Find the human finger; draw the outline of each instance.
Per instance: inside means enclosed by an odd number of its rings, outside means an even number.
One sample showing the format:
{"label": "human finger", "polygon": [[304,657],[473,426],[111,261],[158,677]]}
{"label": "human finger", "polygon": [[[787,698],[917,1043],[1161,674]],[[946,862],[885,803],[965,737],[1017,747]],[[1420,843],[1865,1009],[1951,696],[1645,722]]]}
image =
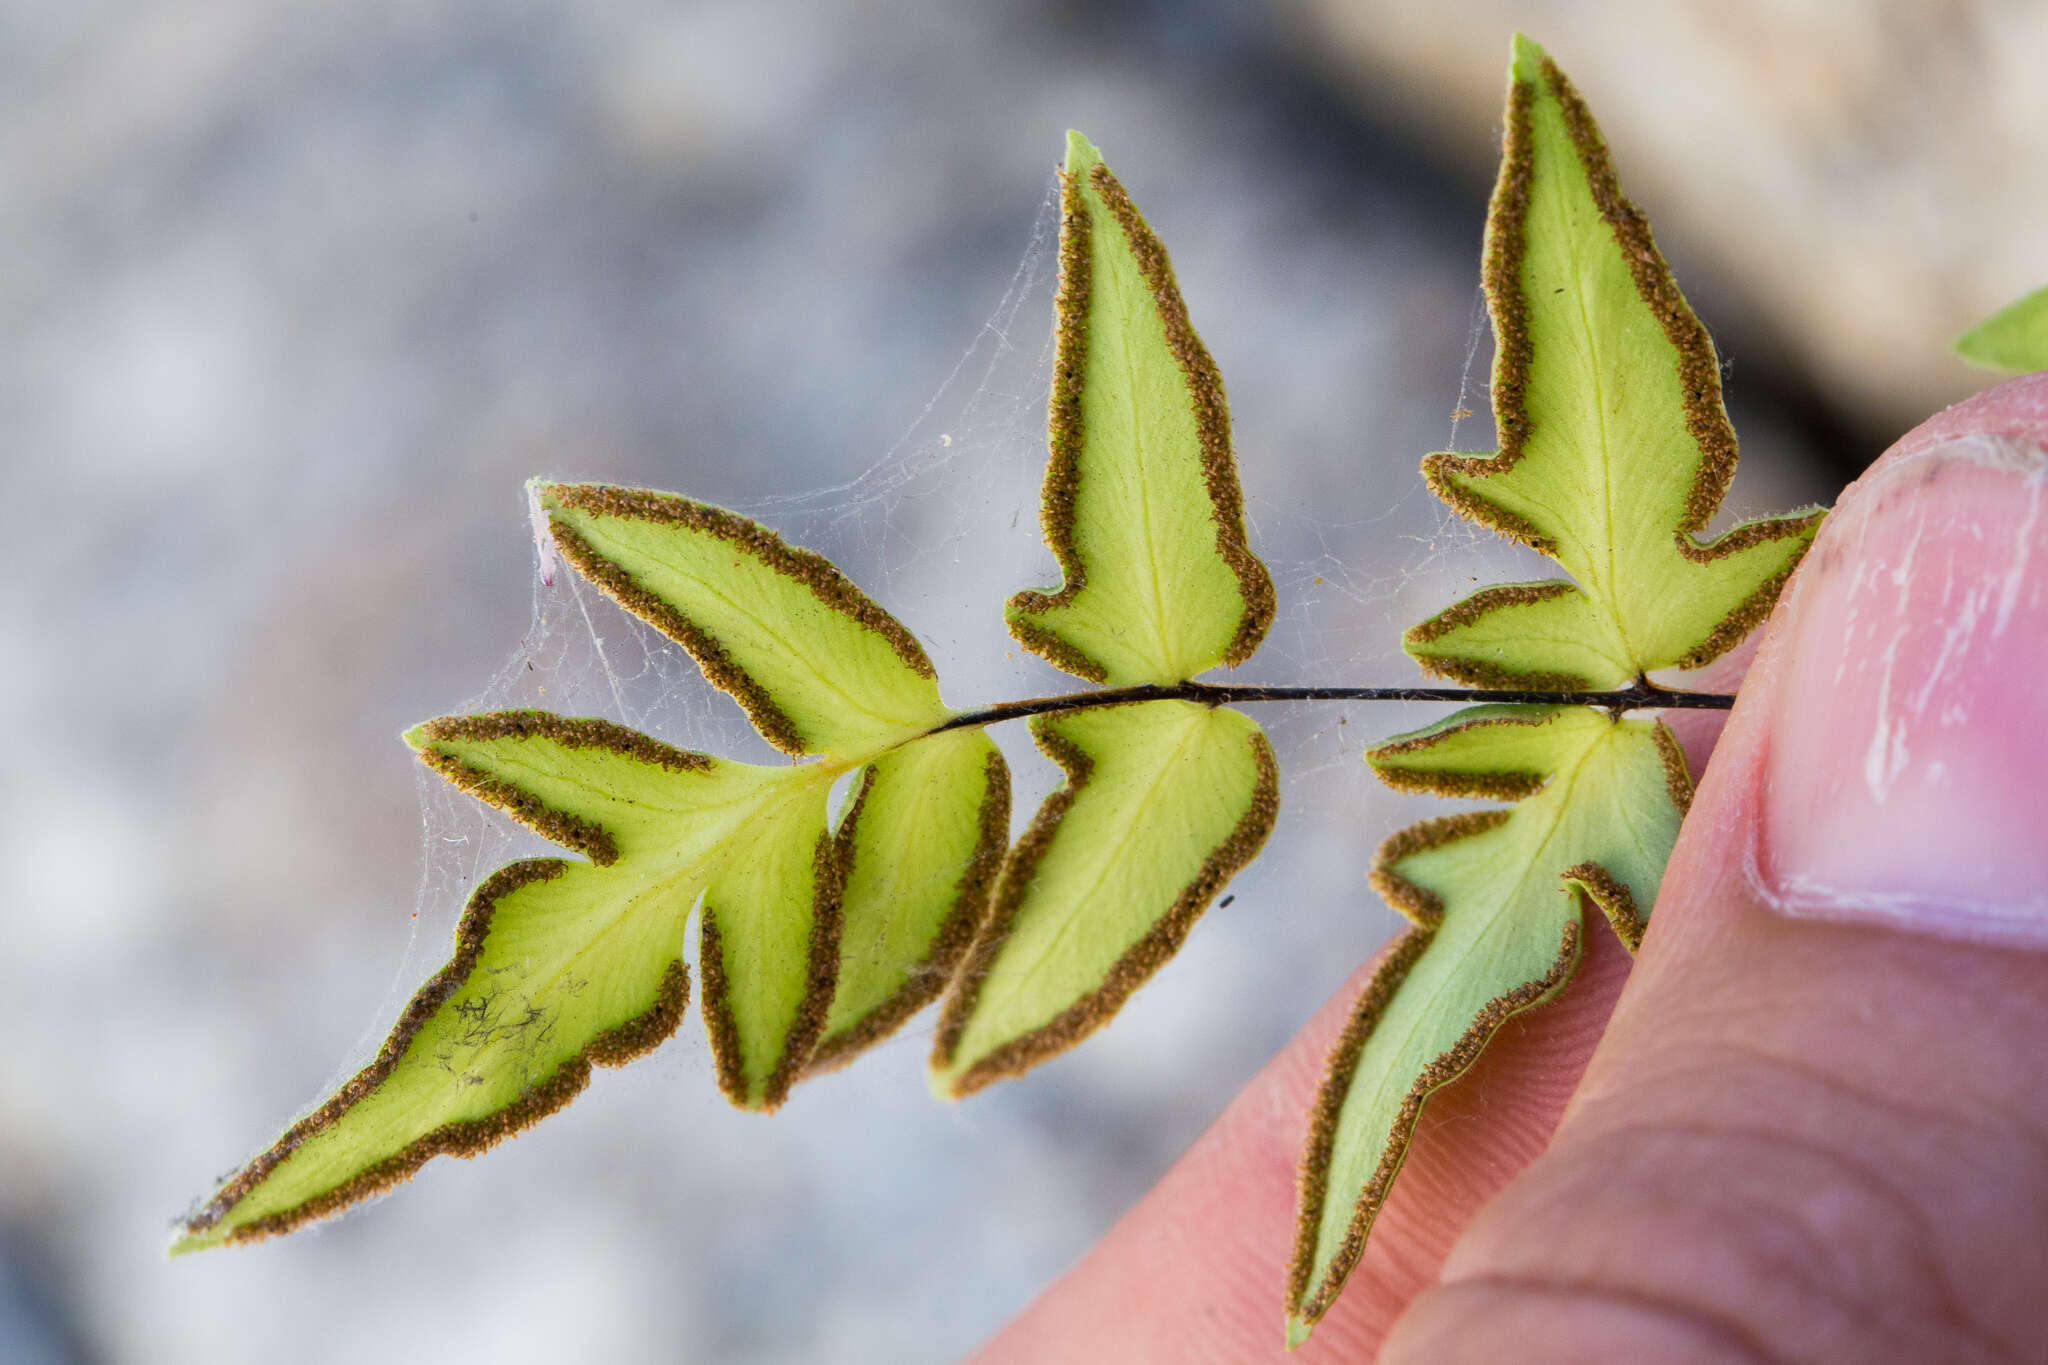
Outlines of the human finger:
{"label": "human finger", "polygon": [[1913,432],[1845,494],[1776,614],[1682,832],[1633,975],[1549,1149],[1475,1218],[1446,1261],[1443,1282],[1418,1298],[1385,1346],[1386,1362],[1655,1360],[1974,1361],[2031,1359],[2048,1333],[2048,1086],[2038,1060],[2048,1012],[2048,687],[2048,373],[2004,384]]}

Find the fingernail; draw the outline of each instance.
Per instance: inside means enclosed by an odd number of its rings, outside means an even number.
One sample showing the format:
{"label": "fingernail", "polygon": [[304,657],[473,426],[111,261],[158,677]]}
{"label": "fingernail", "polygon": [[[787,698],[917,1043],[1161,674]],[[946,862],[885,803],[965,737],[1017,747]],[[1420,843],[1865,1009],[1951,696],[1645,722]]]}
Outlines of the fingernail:
{"label": "fingernail", "polygon": [[1823,531],[1788,603],[1786,655],[1771,717],[1757,872],[1767,899],[1790,916],[1880,924],[1946,937],[2048,947],[2048,510],[2048,452],[2029,440],[1966,434],[1897,462],[1849,491]]}

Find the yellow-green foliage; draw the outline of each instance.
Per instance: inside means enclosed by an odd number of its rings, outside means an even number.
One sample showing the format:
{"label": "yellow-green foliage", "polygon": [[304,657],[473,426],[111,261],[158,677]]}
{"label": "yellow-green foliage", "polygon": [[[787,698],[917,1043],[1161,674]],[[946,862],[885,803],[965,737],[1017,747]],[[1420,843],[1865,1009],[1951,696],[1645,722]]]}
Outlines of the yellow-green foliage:
{"label": "yellow-green foliage", "polygon": [[[650,490],[536,482],[530,492],[559,552],[591,582],[684,648],[772,744],[808,762],[762,768],[680,751],[609,722],[523,712],[440,719],[407,734],[421,758],[450,781],[588,860],[534,859],[501,870],[476,890],[449,961],[407,1004],[377,1059],[223,1186],[183,1231],[178,1251],[284,1231],[393,1185],[439,1154],[471,1155],[568,1102],[600,1065],[658,1046],[679,1024],[689,988],[681,950],[692,913],[699,919],[699,992],[720,1086],[742,1108],[773,1109],[802,1075],[849,1061],[951,987],[936,1083],[956,1093],[1072,1046],[1171,955],[1226,879],[1254,855],[1277,814],[1277,776],[1264,734],[1242,713],[1171,701],[1040,719],[1039,742],[1069,761],[1070,789],[1051,799],[1009,861],[1010,774],[985,731],[945,708],[923,646],[826,560],[729,511]],[[1084,138],[1069,143],[1060,362],[1045,530],[1070,578],[1059,597],[1010,608],[1021,638],[1115,681],[1170,682],[1250,655],[1273,615],[1271,580],[1247,547],[1220,379],[1188,320],[1157,239]],[[850,775],[850,798],[835,826],[826,807],[836,779]],[[1005,889],[997,926],[982,924],[1001,869]]]}
{"label": "yellow-green foliage", "polygon": [[1955,343],[1956,352],[1974,365],[2010,374],[2022,374],[2048,368],[2048,287],[2043,287],[2004,307],[1962,335]]}
{"label": "yellow-green foliage", "polygon": [[[228,1181],[186,1225],[177,1251],[284,1232],[403,1181],[436,1154],[473,1155],[574,1098],[592,1071],[655,1048],[678,1028],[687,1000],[686,926],[698,918],[700,994],[720,1087],[741,1108],[772,1110],[801,1076],[848,1061],[944,992],[929,1081],[950,1098],[1024,1070],[1084,1039],[1168,961],[1229,878],[1255,856],[1277,819],[1279,778],[1270,743],[1251,717],[1216,703],[1252,692],[1192,680],[1251,657],[1274,618],[1273,582],[1248,544],[1222,379],[1192,325],[1164,249],[1091,143],[1073,133],[1062,170],[1060,276],[1041,527],[1064,582],[1012,596],[1005,617],[1024,646],[1104,689],[962,713],[947,708],[920,642],[825,560],[745,518],[671,494],[537,482],[530,492],[558,551],[594,585],[675,641],[793,763],[761,767],[679,750],[606,721],[523,711],[437,719],[405,737],[429,767],[578,856],[513,862],[475,889],[448,962],[409,1001],[375,1060]],[[1304,1339],[1354,1268],[1428,1097],[1470,1064],[1502,1021],[1564,985],[1595,911],[1633,948],[1641,938],[1691,790],[1681,755],[1663,725],[1560,702],[1716,656],[1762,618],[1815,531],[1817,510],[1750,522],[1703,541],[1736,464],[1713,350],[1617,182],[1587,108],[1540,48],[1515,39],[1502,170],[1489,215],[1484,277],[1498,344],[1493,387],[1500,451],[1429,456],[1425,478],[1458,511],[1553,557],[1569,577],[1486,588],[1409,631],[1407,647],[1426,669],[1469,683],[1549,691],[1553,705],[1478,706],[1367,752],[1392,786],[1506,803],[1413,826],[1381,845],[1373,884],[1412,921],[1355,1006],[1312,1113],[1286,1327]],[[1009,773],[984,727],[1021,714],[1066,777],[1011,845]]]}
{"label": "yellow-green foliage", "polygon": [[[1667,666],[1699,667],[1736,643],[1765,616],[1820,524],[1817,509],[1747,522],[1702,541],[1734,472],[1737,446],[1722,406],[1715,351],[1656,250],[1645,218],[1622,194],[1598,127],[1573,86],[1536,44],[1518,35],[1512,45],[1502,164],[1490,207],[1482,275],[1497,341],[1492,391],[1501,449],[1492,454],[1435,453],[1422,466],[1431,488],[1461,514],[1554,558],[1571,578],[1487,587],[1407,632],[1406,648],[1427,670],[1485,687],[1613,688]],[[1589,708],[1481,707],[1367,752],[1376,771],[1396,788],[1518,802],[1509,809],[1455,815],[1403,830],[1381,846],[1374,883],[1415,925],[1385,958],[1330,1058],[1303,1160],[1300,1213],[1289,1295],[1288,1341],[1305,1340],[1357,1263],[1429,1096],[1469,1066],[1504,1019],[1553,995],[1576,966],[1587,907],[1600,911],[1632,951],[1639,941],[1691,790],[1680,751],[1659,722],[1613,719]]]}
{"label": "yellow-green foliage", "polygon": [[1020,642],[1076,676],[1113,685],[1175,682],[1249,657],[1263,638],[1275,609],[1270,576],[1247,547],[1221,375],[1191,326],[1166,254],[1092,144],[1071,132],[1062,182],[1061,270],[1055,369],[1049,421],[1050,457],[1040,523],[1066,579],[1058,593],[1026,591],[1011,598],[1007,619]]}

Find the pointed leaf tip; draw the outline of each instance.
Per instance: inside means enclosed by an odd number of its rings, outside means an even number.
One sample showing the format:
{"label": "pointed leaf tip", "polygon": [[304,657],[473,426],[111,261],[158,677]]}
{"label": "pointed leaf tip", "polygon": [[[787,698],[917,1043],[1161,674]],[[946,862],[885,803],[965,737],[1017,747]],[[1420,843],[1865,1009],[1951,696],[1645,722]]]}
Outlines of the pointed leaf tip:
{"label": "pointed leaf tip", "polygon": [[1717,353],[1656,249],[1647,221],[1623,194],[1606,144],[1580,94],[1535,43],[1516,37],[1500,172],[1490,206],[1482,271],[1496,342],[1492,389],[1500,447],[1498,454],[1440,453],[1424,463],[1430,488],[1464,516],[1554,558],[1571,578],[1482,589],[1408,634],[1408,648],[1429,671],[1483,686],[1550,686],[1567,677],[1606,687],[1666,667],[1698,668],[1734,645],[1766,614],[1817,527],[1817,517],[1799,513],[1749,522],[1705,540],[1737,464],[1736,439],[1724,410]]}
{"label": "pointed leaf tip", "polygon": [[1270,625],[1276,604],[1270,574],[1249,547],[1221,374],[1192,326],[1164,247],[1086,137],[1073,133],[1061,179],[1060,281],[1056,298],[1056,359],[1048,416],[1049,459],[1041,497],[1040,526],[1062,574],[1059,588],[1018,592],[1005,608],[1012,635],[1026,648],[1076,676],[1111,685],[1177,681],[1251,657]]}
{"label": "pointed leaf tip", "polygon": [[786,542],[773,529],[727,510],[673,494],[598,484],[545,484],[536,490],[556,549],[584,576],[614,601],[684,647],[710,683],[731,695],[763,736],[789,754],[872,752],[935,726],[949,714],[940,700],[933,665],[915,637],[821,554]]}
{"label": "pointed leaf tip", "polygon": [[1077,130],[1069,129],[1067,133],[1066,155],[1064,169],[1069,176],[1084,173],[1093,166],[1101,163],[1102,159],[1098,148],[1083,134]]}
{"label": "pointed leaf tip", "polygon": [[[672,905],[649,899],[639,881],[589,864],[539,858],[502,867],[476,889],[459,925],[452,958],[414,994],[375,1059],[228,1181],[187,1221],[174,1253],[272,1236],[327,1217],[403,1182],[438,1155],[473,1156],[558,1110],[585,1088],[593,1066],[616,1066],[657,1046],[677,1029],[688,995],[688,973],[677,955],[681,925]],[[608,913],[587,914],[591,892],[607,885],[617,893]]]}
{"label": "pointed leaf tip", "polygon": [[1518,30],[1513,36],[1511,42],[1511,78],[1518,81],[1533,82],[1538,79],[1547,54],[1542,46]]}

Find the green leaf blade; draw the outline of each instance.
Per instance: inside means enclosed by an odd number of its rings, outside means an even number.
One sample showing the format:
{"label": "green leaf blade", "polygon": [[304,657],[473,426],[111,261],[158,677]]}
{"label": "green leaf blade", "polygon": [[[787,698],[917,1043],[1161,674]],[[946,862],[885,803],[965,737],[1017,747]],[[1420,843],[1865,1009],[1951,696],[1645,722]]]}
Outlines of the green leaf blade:
{"label": "green leaf blade", "polygon": [[2014,376],[2048,368],[2048,286],[2044,286],[1992,314],[1958,338],[1953,346],[1957,354],[1971,364]]}
{"label": "green leaf blade", "polygon": [[865,754],[933,728],[947,717],[930,661],[918,641],[823,557],[788,544],[767,528],[735,514],[678,496],[602,485],[535,484],[534,494],[562,554],[602,591],[688,650],[709,682],[733,696],[762,735],[785,752]]}
{"label": "green leaf blade", "polygon": [[[1749,523],[1710,542],[1699,539],[1721,505],[1736,466],[1736,442],[1722,405],[1719,365],[1712,343],[1669,273],[1641,213],[1623,196],[1601,134],[1579,94],[1538,46],[1516,36],[1502,166],[1489,214],[1483,276],[1497,339],[1493,392],[1502,448],[1495,456],[1436,453],[1423,466],[1429,485],[1460,513],[1557,559],[1601,619],[1581,613],[1579,642],[1525,646],[1517,667],[1524,673],[1582,674],[1586,649],[1613,657],[1616,666],[1594,683],[1604,687],[1670,666],[1697,667],[1732,645],[1760,621],[1817,528],[1820,514],[1809,511]],[[1463,634],[1440,633],[1418,657],[1433,671],[1468,678],[1499,666],[1486,655],[1505,623],[1483,637],[1476,629],[1489,604],[1475,597],[1446,613],[1463,617]]]}
{"label": "green leaf blade", "polygon": [[269,1236],[330,1215],[408,1178],[436,1154],[474,1155],[568,1103],[587,1083],[593,1065],[617,1065],[658,1045],[678,1027],[689,983],[680,955],[686,920],[702,898],[708,938],[723,924],[724,949],[705,953],[706,1007],[723,1089],[743,1107],[772,1108],[807,1062],[829,1005],[837,963],[836,915],[843,869],[824,816],[834,769],[826,764],[763,768],[685,752],[606,721],[511,711],[430,720],[406,735],[424,762],[464,790],[594,861],[527,860],[500,870],[474,891],[457,931],[454,955],[410,1000],[375,1060],[226,1184],[187,1226],[174,1252]]}
{"label": "green leaf blade", "polygon": [[844,847],[824,828],[829,786],[795,769],[796,777],[725,842],[704,892],[699,928],[703,1010],[721,1090],[738,1107],[772,1111],[808,1066],[831,1007],[836,981],[846,860]]}
{"label": "green leaf blade", "polygon": [[1362,1252],[1372,1219],[1355,1216],[1361,1202],[1376,1215],[1405,1157],[1407,1140],[1429,1096],[1464,1072],[1505,1020],[1550,998],[1570,977],[1581,953],[1580,924],[1570,897],[1561,894],[1542,924],[1517,924],[1514,932],[1437,934],[1411,928],[1392,946],[1366,992],[1378,1008],[1358,1008],[1331,1059],[1332,1075],[1342,1072],[1347,1082],[1339,1093],[1328,1079],[1319,1097],[1306,1161],[1322,1180],[1317,1202],[1304,1207],[1289,1309],[1289,1343],[1298,1346],[1329,1307]]}
{"label": "green leaf blade", "polygon": [[1673,540],[1690,573],[1674,571],[1634,585],[1625,597],[1640,673],[1663,668],[1700,669],[1736,645],[1765,620],[1810,545],[1825,512],[1811,509],[1739,523],[1712,540],[1702,542],[1687,534]]}
{"label": "green leaf blade", "polygon": [[1515,802],[1536,792],[1555,769],[1561,729],[1585,727],[1597,714],[1563,706],[1485,705],[1466,708],[1434,724],[1380,742],[1364,754],[1377,776],[1395,790]]}
{"label": "green leaf blade", "polygon": [[721,761],[671,747],[625,727],[597,718],[566,718],[536,709],[437,718],[412,729],[404,737],[424,763],[453,785],[513,816],[532,830],[601,864],[660,850],[674,857],[678,823],[704,820],[735,795],[732,782],[709,780],[721,771]]}
{"label": "green leaf blade", "polygon": [[1621,685],[1632,678],[1633,660],[1611,617],[1569,581],[1548,581],[1493,585],[1409,629],[1403,636],[1403,647],[1426,671],[1477,687],[1589,690]]}
{"label": "green leaf blade", "polygon": [[1375,747],[1367,756],[1380,775],[1399,788],[1520,801],[1512,809],[1476,811],[1426,822],[1389,838],[1375,862],[1374,885],[1417,926],[1397,942],[1366,989],[1334,1051],[1315,1109],[1303,1170],[1301,1211],[1290,1289],[1290,1340],[1301,1340],[1333,1302],[1359,1257],[1429,1096],[1467,1069],[1505,1018],[1550,998],[1568,979],[1581,949],[1581,892],[1639,938],[1692,789],[1674,738],[1657,722],[1613,720],[1585,707],[1479,707]]}
{"label": "green leaf blade", "polygon": [[1077,676],[1111,685],[1177,681],[1251,657],[1270,625],[1276,604],[1269,573],[1248,547],[1221,375],[1192,327],[1163,247],[1091,144],[1073,132],[1062,174],[1062,233],[1056,369],[1050,408],[1050,454],[1040,524],[1065,578],[1058,592],[1025,591],[1012,598],[1005,612],[1013,633],[1023,645]]}
{"label": "green leaf blade", "polygon": [[[704,1012],[721,1089],[739,1107],[773,1109],[807,1065],[832,1001],[846,854],[827,829],[826,809],[835,769],[831,765],[755,766],[677,750],[610,722],[515,710],[431,721],[409,734],[424,761],[471,794],[618,872],[623,887],[656,890],[687,914],[701,897],[700,939]],[[603,929],[616,914],[602,894],[588,905],[587,923]]]}
{"label": "green leaf blade", "polygon": [[933,1089],[955,1098],[1057,1055],[1102,1025],[1175,951],[1224,882],[1255,855],[1277,818],[1277,771],[1264,733],[1242,713],[1173,701],[1157,701],[1042,717],[1032,724],[1036,740],[1067,772],[1067,785],[1049,797],[1006,860],[990,913],[942,1015],[932,1059]]}
{"label": "green leaf blade", "polygon": [[834,1069],[885,1038],[944,991],[983,918],[1009,836],[1010,786],[1007,766],[984,730],[964,729],[933,734],[892,751],[869,766],[839,835],[850,842],[836,994],[810,1069]]}
{"label": "green leaf blade", "polygon": [[[679,950],[687,900],[612,869],[547,859],[511,864],[476,890],[459,926],[454,957],[413,997],[375,1060],[226,1184],[185,1228],[173,1253],[270,1236],[328,1216],[403,1181],[436,1155],[473,1156],[563,1106],[587,1085],[592,1064],[616,1065],[660,1045],[679,1025],[689,989]],[[609,907],[611,922],[597,935],[580,932],[593,899]]]}

